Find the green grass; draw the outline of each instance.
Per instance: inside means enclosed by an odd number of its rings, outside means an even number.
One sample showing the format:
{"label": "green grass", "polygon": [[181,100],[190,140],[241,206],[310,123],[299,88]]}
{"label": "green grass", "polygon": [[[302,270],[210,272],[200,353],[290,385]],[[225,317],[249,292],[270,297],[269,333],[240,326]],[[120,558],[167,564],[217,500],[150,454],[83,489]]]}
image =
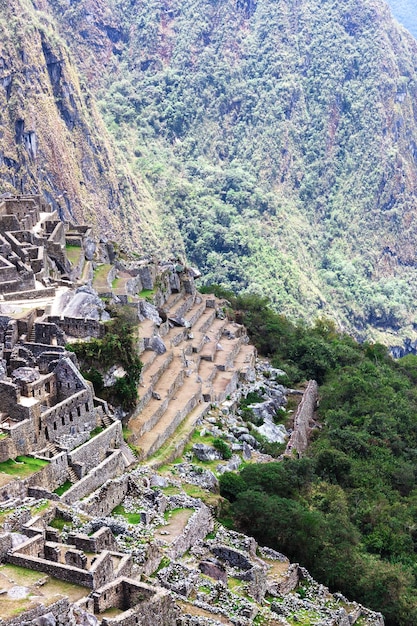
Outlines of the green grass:
{"label": "green grass", "polygon": [[155,289],[152,290],[148,289],[144,289],[138,294],[140,298],[146,299],[148,301],[152,302],[153,298],[153,297],[155,294]]}
{"label": "green grass", "polygon": [[7,433],[0,433],[0,440],[1,440],[5,439],[9,437],[9,434]]}
{"label": "green grass", "polygon": [[96,289],[109,289],[109,285],[107,279],[109,273],[113,265],[107,264],[103,264],[99,266],[94,270],[93,287]]}
{"label": "green grass", "polygon": [[140,513],[128,513],[122,505],[118,505],[113,509],[112,514],[116,515],[120,515],[124,517],[130,524],[134,524],[135,525],[140,523],[141,521],[141,517]]}
{"label": "green grass", "polygon": [[65,250],[66,248],[66,254],[69,261],[70,261],[73,266],[77,266],[80,260],[83,253],[83,249],[79,246],[67,244]]}
{"label": "green grass", "polygon": [[98,426],[96,428],[91,431],[90,435],[90,439],[91,439],[97,435],[101,433],[106,429],[102,428],[104,427]]}
{"label": "green grass", "polygon": [[48,464],[48,461],[25,456],[19,456],[14,459],[10,459],[0,463],[0,472],[18,478],[25,478],[40,470]]}
{"label": "green grass", "polygon": [[62,531],[65,526],[70,527],[72,527],[72,522],[64,519],[60,517],[55,517],[49,524],[49,526],[57,530]]}
{"label": "green grass", "polygon": [[68,490],[69,490],[72,485],[71,481],[68,480],[56,489],[53,492],[60,496]]}

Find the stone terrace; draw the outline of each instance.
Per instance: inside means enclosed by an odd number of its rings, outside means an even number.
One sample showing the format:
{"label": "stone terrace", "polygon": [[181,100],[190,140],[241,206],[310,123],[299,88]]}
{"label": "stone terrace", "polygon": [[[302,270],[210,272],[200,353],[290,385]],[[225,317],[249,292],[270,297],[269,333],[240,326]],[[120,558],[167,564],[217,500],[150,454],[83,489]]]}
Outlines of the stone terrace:
{"label": "stone terrace", "polygon": [[140,449],[141,459],[148,458],[170,437],[187,416],[190,420],[189,432],[204,415],[212,403],[223,402],[236,388],[240,378],[251,378],[256,354],[255,348],[249,344],[244,327],[228,320],[223,313],[222,304],[212,296],[198,294],[192,283],[187,282],[188,292],[183,286],[170,294],[157,310],[148,305],[148,315],[154,312],[153,319],[145,318],[139,326],[142,349],[141,358],[143,365],[139,391],[140,401],[128,424],[131,435],[130,442]]}

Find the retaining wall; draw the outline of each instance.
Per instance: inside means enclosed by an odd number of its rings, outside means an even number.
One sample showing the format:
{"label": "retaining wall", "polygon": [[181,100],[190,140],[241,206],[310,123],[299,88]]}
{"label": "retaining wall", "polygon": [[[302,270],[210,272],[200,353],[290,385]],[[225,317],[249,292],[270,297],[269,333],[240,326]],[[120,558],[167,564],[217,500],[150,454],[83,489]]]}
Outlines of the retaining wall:
{"label": "retaining wall", "polygon": [[116,450],[93,470],[83,478],[76,483],[67,491],[61,497],[61,501],[70,504],[82,498],[95,490],[108,480],[123,473],[125,469],[122,453],[118,450]]}
{"label": "retaining wall", "polygon": [[169,554],[172,559],[176,559],[183,555],[190,547],[200,540],[204,539],[208,533],[212,531],[214,527],[214,521],[210,511],[206,505],[202,504],[200,508],[195,511],[188,521],[182,533],[171,545],[169,550]]}
{"label": "retaining wall", "polygon": [[70,461],[72,465],[82,465],[82,475],[86,474],[92,469],[100,464],[106,458],[107,450],[119,447],[123,441],[122,427],[121,422],[117,421],[107,428],[105,430],[74,450],[69,455]]}

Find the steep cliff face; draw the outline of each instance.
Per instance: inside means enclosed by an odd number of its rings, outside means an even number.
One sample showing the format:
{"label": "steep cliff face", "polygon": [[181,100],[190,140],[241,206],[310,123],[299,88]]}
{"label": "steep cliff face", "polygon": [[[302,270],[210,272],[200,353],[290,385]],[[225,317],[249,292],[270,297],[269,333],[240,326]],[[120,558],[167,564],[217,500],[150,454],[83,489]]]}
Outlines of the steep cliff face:
{"label": "steep cliff face", "polygon": [[151,197],[138,177],[132,177],[119,151],[112,146],[89,88],[88,76],[81,77],[74,65],[69,48],[60,35],[52,16],[37,6],[18,0],[2,2],[0,25],[0,134],[0,192],[42,193],[66,219],[93,222],[96,232],[113,239],[117,237],[143,250],[151,250],[158,240],[158,218],[156,208],[152,220],[149,214],[153,209]]}
{"label": "steep cliff face", "polygon": [[417,182],[416,69],[417,47],[413,39],[395,25],[385,4],[377,0],[274,2],[212,2],[205,0],[158,3],[148,0],[108,3],[104,0],[82,0],[75,5],[63,0],[49,0],[48,10],[54,14],[67,41],[72,36],[80,69],[94,87],[109,127],[124,150],[135,172],[143,173],[154,192],[171,233],[181,231],[189,257],[202,268],[208,280],[220,281],[237,288],[249,288],[269,296],[276,307],[296,316],[328,313],[359,334],[380,337],[380,331],[414,333],[412,308],[415,297],[415,241],[417,226],[414,200]]}
{"label": "steep cliff face", "polygon": [[[123,219],[125,241],[149,247],[160,233],[173,251],[181,253],[184,245],[190,260],[200,266],[207,280],[268,295],[275,307],[297,318],[328,314],[354,333],[398,344],[396,333],[415,338],[413,305],[417,296],[415,245],[417,230],[415,199],[417,184],[417,43],[395,25],[383,0],[310,1],[268,0],[175,0],[166,3],[149,0],[40,0],[24,4],[26,18],[16,22],[24,0],[9,2],[7,24],[2,45],[21,73],[23,89],[8,83],[12,71],[4,69],[4,101],[8,118],[4,123],[7,151],[3,180],[15,188],[41,187],[61,194],[60,211],[79,214],[83,205],[105,231],[118,228]],[[118,147],[117,153],[108,140],[101,118]],[[56,155],[65,155],[66,168],[56,163]],[[44,122],[53,138],[40,128]]]}

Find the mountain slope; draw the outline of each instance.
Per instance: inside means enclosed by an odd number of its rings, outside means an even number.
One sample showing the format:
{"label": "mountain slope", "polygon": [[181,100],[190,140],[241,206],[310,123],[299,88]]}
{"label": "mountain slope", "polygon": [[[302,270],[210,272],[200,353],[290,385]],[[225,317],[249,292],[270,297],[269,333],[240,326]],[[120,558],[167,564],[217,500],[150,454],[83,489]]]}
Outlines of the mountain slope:
{"label": "mountain slope", "polygon": [[[417,134],[414,102],[416,94],[416,43],[393,24],[387,6],[375,0],[349,0],[345,2],[232,2],[186,1],[162,4],[144,0],[130,3],[99,4],[108,24],[93,27],[93,63],[88,64],[83,49],[79,62],[84,71],[92,72],[93,64],[102,63],[104,44],[97,45],[96,33],[113,40],[113,52],[106,57],[105,73],[96,82],[107,123],[129,155],[135,171],[145,175],[157,196],[171,232],[181,231],[190,259],[203,269],[208,279],[268,295],[276,307],[296,316],[328,313],[359,335],[380,330],[394,333],[400,328],[412,336],[415,265],[414,241],[417,231],[414,196],[416,185]],[[92,16],[97,5],[85,0],[77,5],[78,23],[62,9],[64,0],[52,0],[51,6],[87,45],[90,35],[82,32],[86,15]]]}
{"label": "mountain slope", "polygon": [[[119,232],[119,238],[137,245],[147,240],[155,246],[158,240],[158,228],[153,229],[139,224],[139,211],[146,218],[143,206],[152,207],[152,198],[138,177],[134,180],[119,153],[112,145],[85,78],[79,75],[73,63],[70,50],[59,34],[53,19],[45,11],[37,10],[28,2],[13,0],[2,3],[0,25],[0,102],[1,106],[0,129],[2,139],[0,147],[0,189],[2,193],[42,193],[65,218],[92,222],[98,232],[113,239]],[[154,223],[158,221],[155,210]]]}
{"label": "mountain slope", "polygon": [[[381,0],[312,1],[228,0],[175,0],[171,2],[108,0],[37,0],[38,12],[52,20],[77,63],[78,71],[98,101],[107,126],[123,155],[124,172],[128,162],[130,180],[123,200],[128,207],[114,211],[131,217],[125,235],[133,239],[136,226],[132,211],[142,216],[142,223],[160,223],[159,213],[173,253],[181,255],[184,243],[189,259],[200,266],[208,281],[221,282],[236,289],[248,289],[269,297],[276,308],[296,317],[310,318],[326,313],[356,335],[398,344],[397,333],[415,338],[413,307],[416,295],[415,242],[417,227],[414,196],[417,182],[416,67],[417,43],[393,22],[387,7]],[[135,180],[143,201],[137,206],[131,192]],[[90,187],[100,186],[104,179],[97,175]],[[102,212],[97,202],[92,210]]]}

